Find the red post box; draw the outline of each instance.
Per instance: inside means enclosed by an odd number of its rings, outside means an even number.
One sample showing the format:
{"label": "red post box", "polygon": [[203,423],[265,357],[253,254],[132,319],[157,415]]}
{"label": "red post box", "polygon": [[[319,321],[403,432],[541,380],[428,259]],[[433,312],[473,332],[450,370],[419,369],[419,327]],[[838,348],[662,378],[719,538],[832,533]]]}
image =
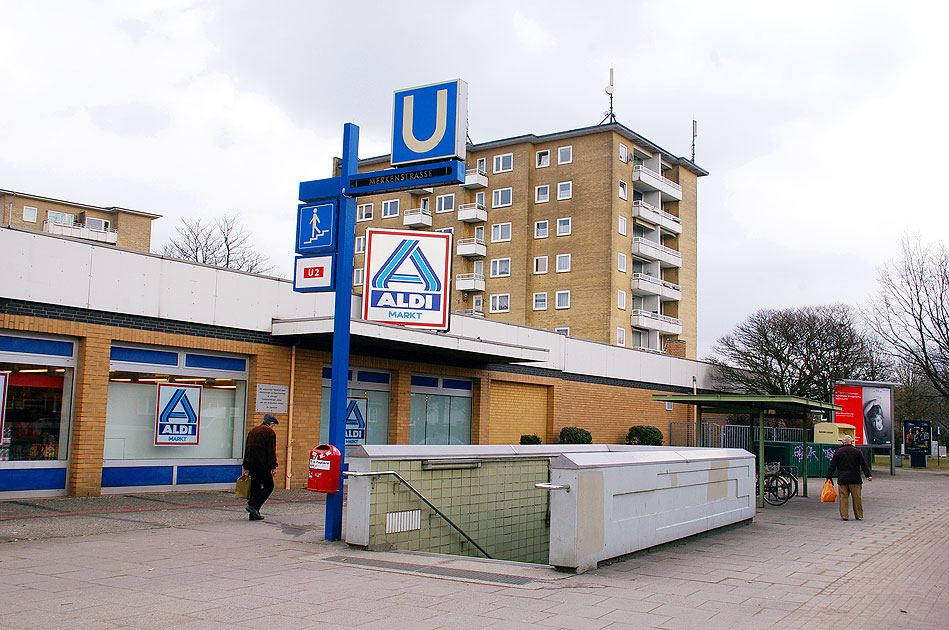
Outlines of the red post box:
{"label": "red post box", "polygon": [[340,485],[340,452],[334,445],[322,444],[312,449],[310,454],[308,480],[307,489],[311,491],[329,493],[338,493]]}

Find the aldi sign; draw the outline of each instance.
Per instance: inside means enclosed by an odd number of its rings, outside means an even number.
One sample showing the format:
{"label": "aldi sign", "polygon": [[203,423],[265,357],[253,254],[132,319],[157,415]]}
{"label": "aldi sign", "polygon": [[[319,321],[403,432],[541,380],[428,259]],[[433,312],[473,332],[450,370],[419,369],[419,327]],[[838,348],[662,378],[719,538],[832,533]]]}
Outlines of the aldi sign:
{"label": "aldi sign", "polygon": [[467,131],[467,83],[459,79],[452,81],[400,90],[394,93],[391,163],[394,166],[439,160],[456,159],[464,161],[466,153]]}
{"label": "aldi sign", "polygon": [[158,383],[156,419],[155,445],[199,445],[199,440],[201,398],[202,386],[173,383]]}
{"label": "aldi sign", "polygon": [[367,234],[365,277],[367,282],[363,292],[362,316],[365,320],[440,330],[449,329],[450,283],[452,237],[450,233],[376,229],[369,228]]}

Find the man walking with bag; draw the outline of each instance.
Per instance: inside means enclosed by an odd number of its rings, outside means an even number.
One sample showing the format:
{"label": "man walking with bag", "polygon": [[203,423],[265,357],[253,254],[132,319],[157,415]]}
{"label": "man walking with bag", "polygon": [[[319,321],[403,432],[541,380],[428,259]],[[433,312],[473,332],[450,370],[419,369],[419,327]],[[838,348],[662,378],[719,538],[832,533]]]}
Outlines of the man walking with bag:
{"label": "man walking with bag", "polygon": [[830,481],[835,471],[838,471],[838,502],[840,518],[845,521],[849,520],[849,502],[848,497],[852,497],[854,517],[857,521],[863,518],[862,488],[861,469],[869,481],[872,480],[872,475],[863,453],[852,445],[853,439],[850,435],[845,435],[842,440],[842,444],[833,455],[827,474],[827,480]]}
{"label": "man walking with bag", "polygon": [[271,425],[278,425],[278,420],[271,414],[265,414],[261,425],[256,427],[249,432],[246,440],[245,453],[242,466],[251,475],[250,494],[245,508],[249,514],[249,520],[264,520],[260,514],[260,509],[272,492],[274,488],[273,476],[276,472],[277,465],[276,450],[276,437]]}

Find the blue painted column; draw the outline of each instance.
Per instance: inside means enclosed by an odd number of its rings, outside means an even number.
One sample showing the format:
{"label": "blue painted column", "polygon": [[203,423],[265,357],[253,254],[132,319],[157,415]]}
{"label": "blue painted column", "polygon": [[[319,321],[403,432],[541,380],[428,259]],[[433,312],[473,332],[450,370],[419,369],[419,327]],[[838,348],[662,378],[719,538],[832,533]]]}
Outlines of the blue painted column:
{"label": "blue painted column", "polygon": [[[345,434],[350,348],[350,331],[356,201],[354,197],[347,196],[346,187],[349,177],[357,173],[359,127],[348,122],[344,127],[341,173],[342,189],[339,202],[338,235],[335,271],[335,300],[330,407],[329,442],[339,450],[341,455],[340,469],[345,470]],[[334,541],[341,539],[343,498],[343,479],[341,474],[339,493],[327,494],[325,522],[325,540]]]}

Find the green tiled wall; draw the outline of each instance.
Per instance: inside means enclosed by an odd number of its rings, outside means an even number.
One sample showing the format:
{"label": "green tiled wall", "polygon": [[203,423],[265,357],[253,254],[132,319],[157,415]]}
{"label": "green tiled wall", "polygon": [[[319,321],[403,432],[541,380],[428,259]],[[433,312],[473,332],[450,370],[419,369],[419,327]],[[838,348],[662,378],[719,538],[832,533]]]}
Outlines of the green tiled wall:
{"label": "green tiled wall", "polygon": [[[372,470],[395,470],[444,513],[494,558],[544,564],[548,562],[549,532],[548,520],[549,492],[535,488],[533,484],[549,481],[549,462],[547,458],[518,460],[482,460],[481,468],[423,471],[420,460],[374,460]],[[369,542],[371,547],[390,546],[400,549],[482,557],[478,551],[393,476],[372,478]],[[421,509],[421,530],[385,534],[386,513]]]}

